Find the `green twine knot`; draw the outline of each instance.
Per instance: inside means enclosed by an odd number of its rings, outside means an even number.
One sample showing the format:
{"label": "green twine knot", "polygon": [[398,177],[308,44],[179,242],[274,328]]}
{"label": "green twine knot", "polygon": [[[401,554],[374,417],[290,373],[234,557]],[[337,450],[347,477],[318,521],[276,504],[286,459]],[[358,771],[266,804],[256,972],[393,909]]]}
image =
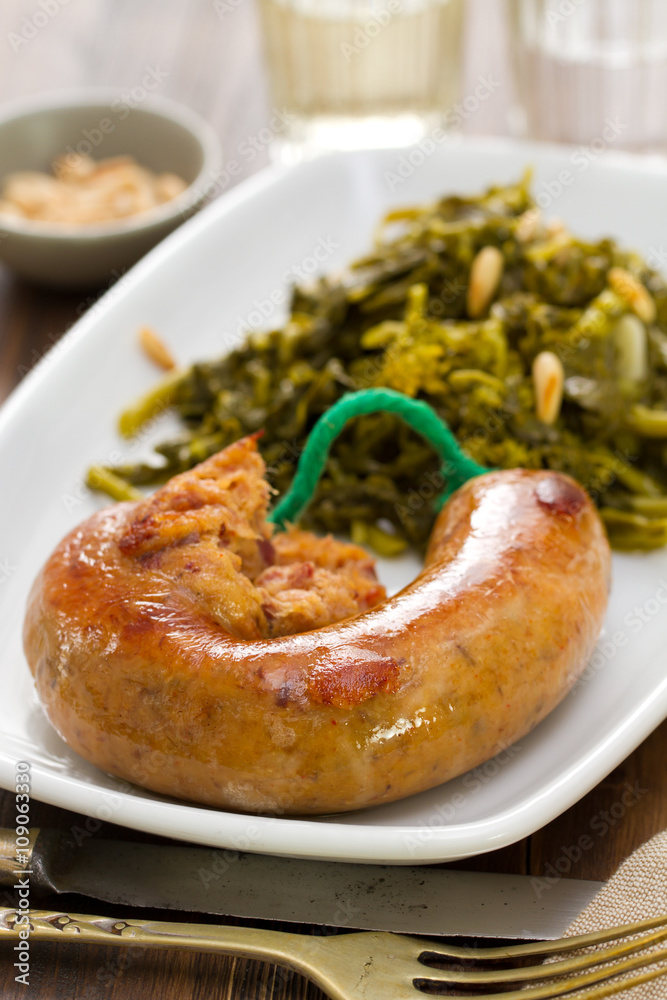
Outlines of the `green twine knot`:
{"label": "green twine knot", "polygon": [[433,446],[443,461],[441,469],[446,485],[444,491],[435,499],[435,509],[439,510],[454,491],[469,479],[489,471],[463,453],[450,429],[428,404],[387,388],[374,388],[345,395],[320,417],[310,434],[298,463],[296,474],[290,488],[270,514],[268,519],[283,528],[287,522],[296,523],[313,496],[326,463],[331,446],[348,421],[354,417],[384,411],[396,413]]}

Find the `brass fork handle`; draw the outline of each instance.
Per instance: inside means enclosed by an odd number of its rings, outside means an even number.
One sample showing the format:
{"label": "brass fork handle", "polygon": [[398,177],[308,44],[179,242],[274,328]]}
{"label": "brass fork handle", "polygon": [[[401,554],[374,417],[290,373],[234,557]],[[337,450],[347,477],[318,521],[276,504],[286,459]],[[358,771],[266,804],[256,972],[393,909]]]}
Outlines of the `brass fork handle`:
{"label": "brass fork handle", "polygon": [[[263,960],[267,959],[311,975],[309,938],[300,935],[257,928],[138,920],[34,910],[27,913],[30,925],[30,940],[95,944],[127,948],[138,946],[159,949],[181,949],[231,955]],[[16,940],[20,926],[26,927],[25,921],[19,923],[19,910],[0,908],[0,940],[10,937]]]}
{"label": "brass fork handle", "polygon": [[[138,947],[160,949],[179,949],[271,961],[306,976],[333,1000],[350,1000],[349,979],[358,980],[357,968],[362,970],[372,964],[372,954],[382,947],[386,951],[403,951],[416,966],[405,980],[406,990],[411,986],[413,976],[421,970],[411,952],[421,953],[427,943],[391,934],[359,933],[325,938],[257,928],[126,919],[48,911],[26,911],[30,925],[30,940],[106,945],[124,948]],[[17,940],[20,926],[18,910],[0,908],[0,938]]]}

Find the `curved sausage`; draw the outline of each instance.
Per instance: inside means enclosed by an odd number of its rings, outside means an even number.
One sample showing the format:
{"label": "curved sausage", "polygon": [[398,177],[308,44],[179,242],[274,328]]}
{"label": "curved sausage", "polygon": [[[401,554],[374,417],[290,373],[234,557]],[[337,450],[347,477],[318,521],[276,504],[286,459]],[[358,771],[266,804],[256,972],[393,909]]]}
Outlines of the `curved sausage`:
{"label": "curved sausage", "polygon": [[25,647],[39,695],[55,728],[78,753],[104,770],[159,793],[235,810],[297,814],[344,811],[387,802],[433,787],[476,766],[525,735],[559,703],[584,668],[596,642],[606,608],[610,568],[609,548],[601,522],[585,491],[568,477],[549,471],[514,470],[490,473],[467,482],[451,499],[436,521],[422,573],[398,594],[352,618],[305,632],[271,638],[242,638],[215,620],[191,590],[143,556],[132,570],[120,543],[137,522],[135,504],[122,504],[96,514],[61,543],[35,583],[26,620]]}

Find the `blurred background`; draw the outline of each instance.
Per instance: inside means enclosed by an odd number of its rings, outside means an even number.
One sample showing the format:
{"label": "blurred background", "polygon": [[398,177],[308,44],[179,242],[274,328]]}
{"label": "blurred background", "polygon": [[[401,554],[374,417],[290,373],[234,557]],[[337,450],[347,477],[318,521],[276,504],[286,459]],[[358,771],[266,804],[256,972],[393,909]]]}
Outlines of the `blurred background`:
{"label": "blurred background", "polygon": [[[5,53],[0,65],[0,106],[11,99],[58,89],[92,85],[115,87],[131,101],[133,89],[139,98],[142,78],[153,69],[160,78],[153,92],[185,103],[209,121],[223,141],[225,157],[230,159],[241,143],[269,124],[273,102],[267,79],[258,0],[41,0],[4,0],[0,8],[0,41]],[[479,134],[506,134],[509,130],[509,113],[512,100],[504,0],[467,0],[463,36],[461,92],[470,93],[481,75],[493,74],[503,85],[463,123],[464,131]],[[244,156],[238,180],[270,160],[266,144],[253,159]],[[355,74],[361,51],[347,61],[341,53],[341,73]],[[362,6],[389,9],[389,2],[374,2]],[[311,0],[310,7],[322,9],[327,0]],[[378,47],[376,38],[367,50]]]}
{"label": "blurred background", "polygon": [[[0,65],[0,118],[14,114],[16,100],[58,99],[61,92],[93,87],[113,88],[118,116],[162,98],[174,100],[201,116],[212,128],[220,144],[219,167],[205,194],[214,198],[268,164],[287,132],[284,110],[269,82],[259,0],[4,0],[0,6],[0,42],[4,52]],[[106,268],[105,278],[82,291],[51,291],[42,284],[22,280],[7,262],[13,243],[0,225],[0,399],[5,396],[19,375],[25,374],[59,337],[124,271],[123,265]],[[469,134],[508,134],[511,130],[512,98],[505,0],[453,0],[463,11],[455,36],[447,44],[456,46],[454,74],[446,73],[452,93],[473,93],[481,78],[499,81],[490,94],[460,119],[460,127]],[[360,47],[348,60],[339,60],[343,72],[356,79],[363,54]],[[371,0],[371,7],[402,13],[402,0]],[[370,38],[369,53],[377,52],[377,40]],[[326,12],[326,0],[316,0],[315,7]],[[368,20],[367,13],[361,13],[362,31]],[[0,140],[0,155],[10,147]],[[34,331],[34,337],[25,337],[27,327]],[[93,157],[105,154],[93,148]]]}
{"label": "blurred background", "polygon": [[[103,248],[101,240],[65,239],[38,229],[10,204],[13,217],[4,216],[0,190],[0,355],[26,371],[26,338],[20,334],[37,310],[37,327],[53,339],[136,260],[203,201],[217,197],[273,160],[292,162],[334,148],[437,143],[459,135],[512,136],[574,144],[572,156],[594,159],[609,148],[662,156],[667,138],[667,4],[658,0],[4,0],[0,8],[0,186],[14,170],[48,171],[52,157],[79,152],[99,159],[125,152],[138,156],[144,166],[181,175],[190,200],[162,210],[162,223],[151,227],[140,217],[125,219]],[[195,114],[208,135],[208,156],[193,165],[182,150],[179,158],[143,115],[164,98]],[[81,101],[90,88],[107,88],[109,139],[99,130],[100,112],[73,118],[60,133],[51,118],[6,126],[23,101],[32,112],[46,101]],[[73,287],[79,283],[87,292],[46,292],[44,286]],[[0,390],[8,391],[9,383],[5,363],[0,364]],[[121,145],[133,129],[132,142],[141,152]]]}
{"label": "blurred background", "polygon": [[[590,162],[622,150],[632,157],[651,157],[667,168],[667,0],[0,0],[0,195],[10,214],[0,215],[0,402],[146,250],[206,201],[217,198],[273,162],[292,163],[330,149],[406,144],[406,155],[426,156],[434,144],[473,136],[569,143],[570,179]],[[593,820],[617,805],[628,782],[652,780],[643,804],[584,856],[574,875],[605,878],[629,851],[666,824],[665,724],[626,764],[558,821],[528,840],[474,862],[491,870],[542,872],[544,865],[563,858],[563,844],[576,845]],[[56,223],[25,217],[1,189],[14,171],[49,172],[56,157],[74,174],[86,175],[85,158],[124,157],[168,176],[161,186],[177,191],[179,177],[187,189],[142,215],[123,210],[88,239],[81,225],[60,236]],[[151,997],[170,985],[182,997],[206,993],[195,962],[181,980],[176,957],[159,957],[144,975]],[[59,965],[53,974],[68,996],[111,997],[93,957],[85,971],[73,958],[68,983]],[[87,821],[35,802],[34,823],[58,826]],[[34,182],[31,196],[22,195],[25,212],[36,211],[57,180]],[[230,997],[230,988],[211,958],[207,981]],[[113,996],[135,996],[131,983],[143,974],[141,962]],[[16,814],[13,794],[0,795],[6,826]],[[630,188],[624,215],[637,217],[641,194]],[[55,436],[53,415],[42,402],[45,434]],[[650,259],[662,268],[667,257],[658,239]],[[262,996],[280,996],[280,987],[261,982]],[[215,293],[223,298],[228,275],[222,269]],[[608,207],[596,190],[594,202],[604,214]],[[399,205],[406,198],[400,186],[392,196]],[[188,301],[186,282],[175,297]],[[118,388],[119,407],[126,397],[126,385]],[[43,997],[53,995],[46,973]],[[104,97],[95,97],[90,88],[105,88]],[[557,253],[558,225],[550,249]],[[74,406],[68,396],[59,410]]]}

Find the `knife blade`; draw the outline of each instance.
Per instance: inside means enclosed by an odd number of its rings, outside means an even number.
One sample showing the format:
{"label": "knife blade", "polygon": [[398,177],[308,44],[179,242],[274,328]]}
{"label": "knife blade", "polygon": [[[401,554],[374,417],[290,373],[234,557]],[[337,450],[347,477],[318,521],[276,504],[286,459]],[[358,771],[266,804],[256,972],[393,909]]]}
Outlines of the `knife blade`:
{"label": "knife blade", "polygon": [[[26,863],[32,892],[75,893],[117,904],[350,929],[369,929],[433,936],[544,939],[558,938],[604,884],[599,882],[573,879],[534,879],[529,876],[471,872],[425,866],[368,865],[293,859],[194,846],[137,843],[93,838],[78,845],[66,833],[55,830],[32,830],[32,849]],[[0,884],[13,885],[20,870],[16,860],[14,831],[0,831]]]}

